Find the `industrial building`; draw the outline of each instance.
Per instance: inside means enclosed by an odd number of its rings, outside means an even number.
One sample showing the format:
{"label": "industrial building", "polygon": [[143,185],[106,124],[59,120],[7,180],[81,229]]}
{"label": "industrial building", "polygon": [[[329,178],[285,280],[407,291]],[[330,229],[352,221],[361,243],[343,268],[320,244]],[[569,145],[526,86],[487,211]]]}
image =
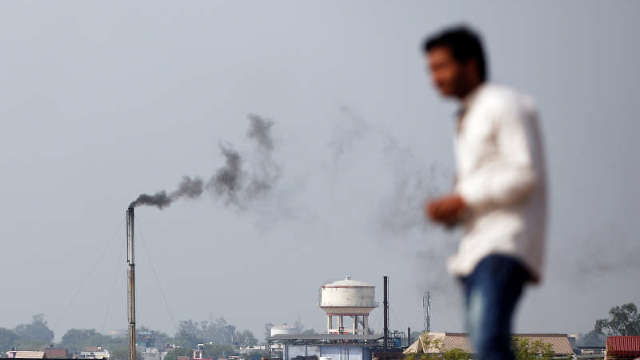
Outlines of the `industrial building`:
{"label": "industrial building", "polygon": [[353,280],[348,276],[343,280],[336,281],[322,286],[319,307],[326,313],[327,321],[326,333],[319,334],[305,335],[290,333],[293,329],[285,327],[274,328],[269,339],[269,346],[272,359],[278,358],[283,360],[306,359],[313,357],[324,360],[370,360],[375,348],[379,347],[379,341],[383,336],[374,334],[369,327],[369,313],[378,306],[375,300],[375,286],[366,283]]}

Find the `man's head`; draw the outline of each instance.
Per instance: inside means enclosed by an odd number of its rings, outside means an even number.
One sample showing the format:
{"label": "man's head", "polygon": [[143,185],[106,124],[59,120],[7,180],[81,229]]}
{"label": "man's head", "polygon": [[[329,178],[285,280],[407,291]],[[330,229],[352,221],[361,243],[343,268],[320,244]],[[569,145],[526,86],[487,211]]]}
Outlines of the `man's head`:
{"label": "man's head", "polygon": [[425,40],[423,47],[425,58],[431,73],[433,82],[443,96],[454,97],[462,99],[478,86],[487,80],[486,62],[481,41],[478,35],[465,26],[449,28]]}

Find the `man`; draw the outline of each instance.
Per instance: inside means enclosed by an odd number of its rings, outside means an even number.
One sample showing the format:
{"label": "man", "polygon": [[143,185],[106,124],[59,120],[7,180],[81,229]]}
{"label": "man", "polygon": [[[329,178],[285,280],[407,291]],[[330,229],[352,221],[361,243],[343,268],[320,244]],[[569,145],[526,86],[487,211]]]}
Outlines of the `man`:
{"label": "man", "polygon": [[455,138],[456,182],[453,193],[429,202],[425,208],[426,215],[433,221],[449,228],[460,225],[464,233],[457,253],[449,259],[448,268],[462,282],[465,298],[466,320],[472,345],[478,359],[514,359],[511,349],[511,326],[513,314],[526,282],[540,282],[543,258],[546,212],[545,177],[542,149],[535,111],[531,99],[507,88],[487,83],[487,69],[481,41],[475,33],[465,26],[446,30],[426,40],[424,44],[424,54],[435,86],[443,96],[457,99],[461,104],[457,119],[457,133]]}

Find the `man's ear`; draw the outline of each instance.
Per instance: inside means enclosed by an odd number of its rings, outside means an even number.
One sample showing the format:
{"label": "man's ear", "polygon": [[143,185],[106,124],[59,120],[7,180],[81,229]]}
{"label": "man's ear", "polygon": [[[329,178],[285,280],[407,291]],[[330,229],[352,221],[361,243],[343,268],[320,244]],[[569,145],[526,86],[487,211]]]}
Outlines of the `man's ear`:
{"label": "man's ear", "polygon": [[463,63],[462,65],[466,74],[468,79],[479,79],[480,77],[480,70],[477,59],[470,59]]}

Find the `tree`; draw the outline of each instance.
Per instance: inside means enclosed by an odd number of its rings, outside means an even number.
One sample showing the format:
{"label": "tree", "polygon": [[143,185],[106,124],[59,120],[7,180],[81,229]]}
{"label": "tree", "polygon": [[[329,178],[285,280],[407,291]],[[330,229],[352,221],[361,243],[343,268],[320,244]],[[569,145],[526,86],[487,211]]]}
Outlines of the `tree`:
{"label": "tree", "polygon": [[226,358],[230,355],[237,355],[237,353],[232,345],[224,344],[205,344],[203,351],[204,357],[209,358],[217,359],[218,358]]}
{"label": "tree", "polygon": [[236,338],[236,345],[241,346],[253,346],[257,345],[258,341],[255,337],[252,332],[248,330],[243,330],[245,331],[239,332],[237,333]]}
{"label": "tree", "polygon": [[545,343],[539,340],[531,341],[529,339],[521,337],[514,337],[512,340],[512,345],[516,360],[551,360],[554,355],[551,344]]}
{"label": "tree", "polygon": [[137,330],[137,340],[139,344],[143,344],[147,347],[154,347],[160,349],[164,348],[170,341],[171,343],[171,338],[166,334],[162,332],[155,330],[150,329],[143,326]]}
{"label": "tree", "polygon": [[54,332],[48,328],[47,323],[42,313],[34,315],[30,324],[21,324],[16,327],[14,331],[19,338],[18,341],[19,345],[23,347],[43,347],[51,344],[54,338]]}
{"label": "tree", "polygon": [[179,356],[187,356],[191,357],[192,355],[192,351],[189,347],[189,349],[181,347],[176,347],[168,352],[165,357],[164,360],[177,360],[178,355]]}
{"label": "tree", "polygon": [[600,319],[595,322],[594,329],[595,332],[609,336],[621,335],[626,336],[640,335],[640,315],[635,304],[631,303],[626,304],[610,308],[609,315],[610,315],[609,319]]}
{"label": "tree", "polygon": [[268,351],[260,350],[256,350],[248,352],[243,356],[247,360],[260,360],[264,358],[269,358],[269,353]]}
{"label": "tree", "polygon": [[458,348],[454,348],[443,353],[443,359],[446,360],[470,360],[471,358],[471,354],[463,350]]}
{"label": "tree", "polygon": [[60,346],[66,348],[73,353],[81,351],[84,348],[90,346],[103,346],[107,347],[111,342],[111,338],[99,333],[94,329],[69,329],[63,336],[61,340]]}
{"label": "tree", "polygon": [[198,343],[203,343],[205,342],[203,337],[204,335],[198,323],[191,320],[181,321],[178,326],[178,330],[175,336],[175,342],[178,346],[189,349],[193,349]]}
{"label": "tree", "polygon": [[606,343],[606,337],[603,333],[593,330],[589,332],[578,337],[576,344],[577,346],[588,347],[605,347]]}
{"label": "tree", "polygon": [[5,354],[3,353],[15,347],[18,339],[18,335],[13,331],[9,329],[4,328],[0,328],[0,352],[2,352],[1,356]]}
{"label": "tree", "polygon": [[[110,353],[110,360],[128,360],[129,358],[129,351],[128,344],[125,346],[118,346],[114,348],[109,349]],[[143,359],[142,354],[140,351],[136,351],[136,359]]]}
{"label": "tree", "polygon": [[244,346],[257,344],[257,340],[249,330],[238,331],[235,326],[230,324],[223,318],[219,318],[214,321],[205,321],[197,322],[190,320],[180,322],[175,338],[175,343],[180,346],[191,349],[198,344],[203,344],[212,342],[221,345],[227,345]]}

